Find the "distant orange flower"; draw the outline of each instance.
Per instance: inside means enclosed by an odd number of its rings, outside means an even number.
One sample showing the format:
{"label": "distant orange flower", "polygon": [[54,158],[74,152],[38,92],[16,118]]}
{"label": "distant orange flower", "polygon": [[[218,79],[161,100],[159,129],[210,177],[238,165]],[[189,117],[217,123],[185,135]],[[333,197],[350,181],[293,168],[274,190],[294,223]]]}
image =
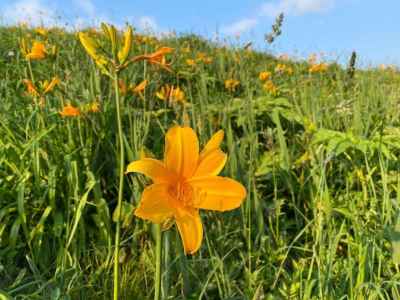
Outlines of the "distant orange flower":
{"label": "distant orange flower", "polygon": [[148,83],[148,80],[143,80],[143,81],[138,84],[138,85],[133,88],[133,92],[138,94],[143,92],[145,89]]}
{"label": "distant orange flower", "polygon": [[24,78],[23,82],[25,85],[27,89],[27,93],[31,95],[31,96],[38,97],[39,95],[39,93],[31,80],[25,79]]}
{"label": "distant orange flower", "polygon": [[156,95],[159,99],[170,102],[177,102],[186,103],[185,94],[179,87],[169,86],[171,85],[166,85],[161,88],[161,90],[156,93]]}
{"label": "distant orange flower", "polygon": [[197,55],[196,59],[199,61],[204,63],[205,64],[211,64],[213,60],[212,59],[212,58],[206,55],[207,54],[203,52],[199,52]]}
{"label": "distant orange flower", "polygon": [[46,56],[46,51],[45,46],[43,43],[36,41],[34,41],[30,52],[26,54],[26,58],[30,60],[40,60],[45,58]]}
{"label": "distant orange flower", "polygon": [[237,86],[239,86],[240,83],[241,82],[235,79],[226,79],[224,83],[225,87],[228,91],[233,92],[236,90]]}
{"label": "distant orange flower", "polygon": [[278,89],[274,83],[270,80],[269,80],[265,82],[263,86],[264,90],[268,91],[270,93],[275,96],[276,94],[277,96],[278,90]]}
{"label": "distant orange flower", "polygon": [[133,61],[147,60],[150,64],[153,64],[165,69],[169,71],[171,71],[170,66],[171,65],[166,63],[165,55],[173,52],[174,50],[173,48],[167,47],[161,47],[155,52],[150,54],[140,55],[134,58]]}
{"label": "distant orange flower", "polygon": [[288,75],[292,75],[293,74],[293,70],[292,67],[282,64],[277,64],[274,71],[276,72],[274,73],[282,73],[280,74],[287,73]]}
{"label": "distant orange flower", "polygon": [[196,65],[196,61],[193,59],[186,59],[186,64],[189,66],[194,67]]}
{"label": "distant orange flower", "polygon": [[318,63],[320,64],[315,64],[310,67],[309,69],[309,73],[319,73],[327,71],[328,67],[329,66],[325,63]]}
{"label": "distant orange flower", "polygon": [[139,205],[133,214],[138,217],[161,225],[171,224],[171,221],[175,223],[182,239],[184,250],[186,254],[193,254],[199,250],[203,237],[203,227],[199,213],[200,209],[219,211],[227,211],[239,208],[246,197],[246,189],[242,184],[230,178],[218,176],[226,163],[227,155],[221,151],[220,147],[224,134],[222,130],[218,131],[208,142],[199,154],[199,142],[196,134],[192,128],[176,126],[169,129],[165,137],[165,145],[164,160],[160,161],[152,158],[144,158],[129,164],[126,173],[134,172],[141,173],[151,178],[154,183],[144,189]]}
{"label": "distant orange flower", "polygon": [[44,81],[42,85],[43,85],[43,94],[46,94],[52,91],[56,85],[57,86],[60,82],[60,79],[58,77],[54,77],[49,83],[47,80]]}
{"label": "distant orange flower", "polygon": [[271,74],[272,76],[271,72],[265,71],[259,73],[259,78],[261,81],[265,81],[271,78]]}
{"label": "distant orange flower", "polygon": [[75,117],[80,115],[81,114],[80,110],[76,107],[75,107],[70,104],[64,106],[62,111],[58,113],[63,117]]}
{"label": "distant orange flower", "polygon": [[126,95],[128,92],[129,88],[126,84],[124,80],[120,79],[118,82],[119,92],[120,90],[121,95]]}
{"label": "distant orange flower", "polygon": [[36,86],[35,86],[31,80],[25,79],[23,81],[27,89],[27,93],[31,95],[36,97],[40,96],[42,97],[47,94],[51,92],[55,87],[57,85],[60,83],[60,79],[58,77],[54,77],[50,82],[48,80],[42,81]]}

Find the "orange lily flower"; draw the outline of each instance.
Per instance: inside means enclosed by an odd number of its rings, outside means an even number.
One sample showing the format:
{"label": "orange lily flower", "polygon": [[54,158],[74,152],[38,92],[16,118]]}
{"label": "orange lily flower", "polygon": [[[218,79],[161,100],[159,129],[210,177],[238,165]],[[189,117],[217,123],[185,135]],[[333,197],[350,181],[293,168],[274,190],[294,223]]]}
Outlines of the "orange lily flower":
{"label": "orange lily flower", "polygon": [[31,96],[35,96],[35,97],[39,96],[39,92],[38,91],[31,80],[25,79],[24,78],[23,82],[26,86],[27,90],[27,93],[31,95]]}
{"label": "orange lily flower", "polygon": [[186,59],[186,63],[187,65],[192,67],[196,66],[196,61],[193,59]]}
{"label": "orange lily flower", "polygon": [[327,71],[328,67],[329,66],[325,63],[318,63],[320,64],[315,64],[310,67],[309,69],[309,73],[314,73],[323,72]]}
{"label": "orange lily flower", "polygon": [[161,90],[156,93],[157,98],[158,98],[165,101],[174,102],[179,102],[184,103],[186,102],[185,98],[185,94],[183,90],[182,90],[177,86],[178,87],[171,86],[167,84],[161,88]]}
{"label": "orange lily flower", "polygon": [[75,107],[70,104],[64,106],[62,111],[58,113],[63,117],[75,117],[80,115],[81,113],[79,109]]}
{"label": "orange lily flower", "polygon": [[152,64],[157,65],[171,72],[170,65],[171,64],[167,64],[165,59],[165,55],[170,53],[174,51],[174,49],[169,47],[162,47],[155,52],[150,54],[140,55],[134,58],[133,61],[147,60],[148,62]]}
{"label": "orange lily flower", "polygon": [[169,129],[165,137],[165,149],[163,162],[149,157],[130,163],[127,168],[127,173],[132,172],[141,173],[151,178],[154,183],[143,190],[139,206],[134,213],[137,217],[159,224],[167,224],[174,220],[183,242],[185,253],[194,254],[201,246],[203,235],[203,228],[199,213],[199,209],[222,211],[232,210],[239,207],[246,196],[246,189],[242,184],[230,178],[217,176],[223,168],[227,159],[227,155],[221,151],[220,147],[224,134],[222,130],[218,131],[208,142],[199,154],[199,142],[196,134],[192,128],[176,126]]}
{"label": "orange lily flower", "polygon": [[45,46],[43,43],[36,41],[34,41],[30,52],[26,54],[26,58],[32,60],[39,60],[44,59],[46,55],[46,51]]}
{"label": "orange lily flower", "polygon": [[239,86],[240,82],[238,80],[232,79],[226,79],[224,83],[225,87],[228,91],[233,92],[235,91],[237,86]]}
{"label": "orange lily flower", "polygon": [[259,78],[261,81],[265,81],[271,78],[272,75],[271,72],[265,71],[263,71],[259,73]]}
{"label": "orange lily flower", "polygon": [[118,84],[121,95],[126,95],[128,92],[128,87],[125,82],[124,80],[120,79],[118,82]]}
{"label": "orange lily flower", "polygon": [[54,87],[60,83],[60,79],[58,77],[54,77],[49,83],[46,79],[46,81],[44,81],[43,86],[43,94],[46,94],[50,92],[54,89]]}
{"label": "orange lily flower", "polygon": [[269,92],[273,95],[276,96],[278,92],[278,88],[276,86],[272,81],[273,80],[267,80],[264,84],[263,86],[264,90],[265,90]]}
{"label": "orange lily flower", "polygon": [[143,81],[138,84],[138,85],[133,88],[133,92],[138,94],[143,92],[145,89],[148,83],[148,81],[147,80],[143,80]]}

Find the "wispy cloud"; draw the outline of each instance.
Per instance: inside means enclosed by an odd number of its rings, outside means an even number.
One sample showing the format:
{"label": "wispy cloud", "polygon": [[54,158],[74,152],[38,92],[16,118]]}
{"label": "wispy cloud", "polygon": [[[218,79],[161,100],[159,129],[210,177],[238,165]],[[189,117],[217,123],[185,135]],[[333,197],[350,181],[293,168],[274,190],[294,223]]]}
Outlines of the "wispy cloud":
{"label": "wispy cloud", "polygon": [[224,34],[231,35],[240,35],[251,30],[252,29],[256,26],[258,22],[257,18],[245,18],[238,21],[228,25],[226,25],[221,28],[221,32]]}
{"label": "wispy cloud", "polygon": [[334,6],[334,0],[278,0],[274,2],[267,2],[262,5],[260,11],[260,15],[265,16],[273,17],[282,12],[289,15],[302,15],[308,13],[316,13],[326,11],[330,9]]}
{"label": "wispy cloud", "polygon": [[3,17],[5,22],[9,24],[13,24],[21,22],[26,22],[30,24],[35,26],[42,25],[48,26],[53,25],[57,22],[57,15],[55,9],[40,0],[19,0],[5,7],[3,11]]}

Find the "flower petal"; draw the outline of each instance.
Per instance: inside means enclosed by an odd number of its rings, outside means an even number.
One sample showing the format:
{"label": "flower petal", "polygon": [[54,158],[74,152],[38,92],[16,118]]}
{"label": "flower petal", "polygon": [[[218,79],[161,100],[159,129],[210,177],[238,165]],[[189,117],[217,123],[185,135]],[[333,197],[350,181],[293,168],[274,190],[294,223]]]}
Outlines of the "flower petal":
{"label": "flower petal", "polygon": [[215,150],[208,152],[208,154],[202,158],[193,177],[215,176],[219,174],[224,167],[227,159],[227,155],[219,149],[215,149]]}
{"label": "flower petal", "polygon": [[175,210],[173,204],[175,200],[172,198],[168,192],[168,184],[153,184],[144,189],[138,208],[134,212],[135,216],[147,220],[149,220],[155,223],[161,223],[174,216]]}
{"label": "flower petal", "polygon": [[184,250],[186,254],[194,254],[200,247],[202,242],[203,234],[203,229],[199,213],[197,210],[193,210],[190,214],[186,214],[185,216],[177,218],[176,221],[177,227],[183,242]]}
{"label": "flower petal", "polygon": [[130,163],[127,167],[126,173],[137,172],[145,175],[150,178],[156,183],[164,183],[172,181],[177,177],[174,173],[167,169],[163,162],[155,159],[149,158],[145,158],[140,160],[136,161]]}
{"label": "flower petal", "polygon": [[200,160],[204,158],[208,153],[216,149],[219,149],[224,137],[224,131],[222,130],[220,130],[214,134],[207,143],[200,154]]}
{"label": "flower petal", "polygon": [[184,127],[176,126],[169,129],[165,137],[165,155],[164,153],[165,164],[169,170],[173,171],[177,174],[185,178],[190,178],[194,173],[197,167],[198,160],[199,154],[199,144],[197,136],[193,129],[189,127]]}
{"label": "flower petal", "polygon": [[188,182],[196,192],[196,195],[193,200],[193,207],[197,208],[221,211],[225,211],[234,209],[240,206],[246,196],[246,189],[241,183],[229,178],[217,176],[210,176],[206,177],[200,177],[189,180]]}

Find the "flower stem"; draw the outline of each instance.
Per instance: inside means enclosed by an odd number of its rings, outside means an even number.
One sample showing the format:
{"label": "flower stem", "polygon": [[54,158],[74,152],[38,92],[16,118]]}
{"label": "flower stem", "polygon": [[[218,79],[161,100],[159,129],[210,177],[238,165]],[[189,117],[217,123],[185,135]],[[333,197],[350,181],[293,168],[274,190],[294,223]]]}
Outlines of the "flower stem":
{"label": "flower stem", "polygon": [[115,239],[114,262],[114,280],[113,299],[118,300],[119,284],[119,255],[120,237],[121,223],[120,219],[122,203],[123,193],[124,169],[124,150],[123,137],[121,116],[121,112],[119,92],[118,81],[118,74],[119,73],[115,72],[114,77],[115,97],[115,101],[117,117],[118,134],[120,151],[119,156],[119,185],[118,194],[117,215]]}
{"label": "flower stem", "polygon": [[162,245],[162,236],[161,227],[158,223],[156,226],[156,262],[155,279],[154,283],[155,285],[155,289],[154,300],[160,300],[161,290],[161,265]]}

